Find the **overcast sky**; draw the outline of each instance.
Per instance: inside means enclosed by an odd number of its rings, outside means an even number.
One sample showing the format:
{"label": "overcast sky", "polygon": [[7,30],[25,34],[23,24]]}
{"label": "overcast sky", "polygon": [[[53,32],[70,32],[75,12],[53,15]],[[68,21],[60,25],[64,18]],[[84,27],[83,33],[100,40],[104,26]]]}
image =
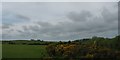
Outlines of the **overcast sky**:
{"label": "overcast sky", "polygon": [[87,3],[79,2],[40,2],[6,2],[2,3],[2,39],[34,39],[53,40],[70,40],[77,39],[88,38],[94,36],[109,37],[113,37],[117,35],[118,35],[118,7],[117,2],[96,2],[85,2]]}
{"label": "overcast sky", "polygon": [[118,2],[120,0],[0,0],[3,2]]}

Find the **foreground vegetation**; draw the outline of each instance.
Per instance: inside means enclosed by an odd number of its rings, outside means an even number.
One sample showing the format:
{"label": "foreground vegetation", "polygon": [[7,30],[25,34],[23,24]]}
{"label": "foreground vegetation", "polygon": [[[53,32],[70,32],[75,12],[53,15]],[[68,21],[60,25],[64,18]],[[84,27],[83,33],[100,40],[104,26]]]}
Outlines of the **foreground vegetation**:
{"label": "foreground vegetation", "polygon": [[12,45],[8,44],[10,45],[6,44],[3,44],[2,49],[3,50],[2,53],[3,54],[2,57],[5,58],[36,58],[49,57],[46,50],[46,46],[42,46],[36,45],[38,46],[34,45]]}
{"label": "foreground vegetation", "polygon": [[3,41],[3,58],[12,58],[10,57],[15,58],[46,58],[42,60],[78,60],[87,58],[90,59],[98,59],[100,58],[105,59],[105,58],[110,60],[111,58],[111,60],[115,59],[119,60],[120,54],[120,36],[117,36],[113,38],[109,38],[97,37],[94,36],[94,37],[86,39],[80,39],[72,41],[65,42],[59,41],[61,42],[48,42],[41,40],[33,40],[29,41],[27,40],[23,40],[7,41]]}
{"label": "foreground vegetation", "polygon": [[110,38],[112,39],[108,38],[98,37],[94,37],[91,39],[86,39],[71,41],[73,42],[69,41],[68,43],[60,42],[57,44],[52,44],[47,46],[47,49],[50,56],[53,57],[61,58],[61,57],[73,59],[77,60],[77,59],[74,58],[79,58],[78,60],[80,59],[81,58],[98,58],[96,59],[100,58],[104,58],[115,59],[119,59],[120,55],[120,43],[119,45],[120,39],[119,41],[120,36],[116,36],[115,38]]}

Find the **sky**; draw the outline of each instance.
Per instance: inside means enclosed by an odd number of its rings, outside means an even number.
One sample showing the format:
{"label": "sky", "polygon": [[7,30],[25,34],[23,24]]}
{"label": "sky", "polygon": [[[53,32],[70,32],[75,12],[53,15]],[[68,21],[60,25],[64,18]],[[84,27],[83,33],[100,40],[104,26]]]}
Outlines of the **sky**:
{"label": "sky", "polygon": [[3,2],[118,2],[120,0],[0,0]]}
{"label": "sky", "polygon": [[72,40],[76,39],[89,38],[93,36],[108,37],[113,37],[117,35],[118,35],[118,6],[117,2],[3,2],[2,5],[2,26],[1,24],[2,32],[2,38],[3,40],[16,39],[33,39],[52,40]]}

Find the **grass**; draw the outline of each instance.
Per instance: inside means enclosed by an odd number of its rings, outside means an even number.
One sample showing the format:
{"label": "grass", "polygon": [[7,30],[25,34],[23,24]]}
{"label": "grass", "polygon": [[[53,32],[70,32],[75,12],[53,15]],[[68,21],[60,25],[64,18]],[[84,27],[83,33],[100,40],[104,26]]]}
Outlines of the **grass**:
{"label": "grass", "polygon": [[0,60],[2,57],[2,45],[0,41]]}
{"label": "grass", "polygon": [[7,44],[3,44],[2,47],[2,57],[5,58],[37,58],[48,57],[49,55],[48,56],[47,52],[45,48],[47,46],[41,45],[13,45]]}

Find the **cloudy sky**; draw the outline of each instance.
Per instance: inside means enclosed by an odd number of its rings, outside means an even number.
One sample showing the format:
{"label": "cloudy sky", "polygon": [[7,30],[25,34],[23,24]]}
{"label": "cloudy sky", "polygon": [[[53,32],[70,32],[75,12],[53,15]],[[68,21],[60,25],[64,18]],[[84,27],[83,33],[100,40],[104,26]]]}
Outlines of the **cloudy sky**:
{"label": "cloudy sky", "polygon": [[120,0],[0,0],[3,2],[118,2]]}
{"label": "cloudy sky", "polygon": [[34,39],[53,40],[70,40],[77,39],[88,38],[94,36],[109,37],[113,37],[117,35],[118,35],[118,6],[117,2],[78,2],[6,2],[2,3],[2,38],[3,40],[8,39]]}

